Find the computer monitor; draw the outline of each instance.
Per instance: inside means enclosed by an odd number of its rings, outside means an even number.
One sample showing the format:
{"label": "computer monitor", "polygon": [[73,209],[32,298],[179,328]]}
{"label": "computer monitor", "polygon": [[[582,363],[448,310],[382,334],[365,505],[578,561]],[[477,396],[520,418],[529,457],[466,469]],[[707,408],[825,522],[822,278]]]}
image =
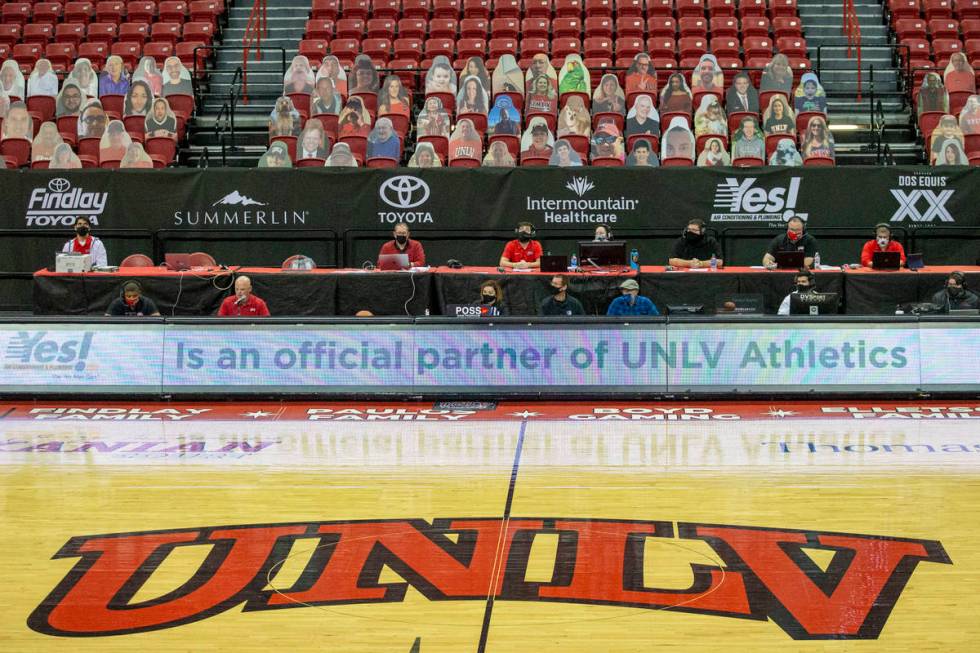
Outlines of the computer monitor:
{"label": "computer monitor", "polygon": [[790,294],[790,315],[828,315],[837,314],[839,309],[839,294],[832,292],[828,293],[808,292],[795,292]]}
{"label": "computer monitor", "polygon": [[778,269],[799,269],[804,267],[805,255],[804,251],[779,251],[775,253],[774,258]]}
{"label": "computer monitor", "polygon": [[410,267],[410,262],[407,253],[397,253],[395,254],[380,254],[378,258],[378,269],[384,271],[408,270]]}
{"label": "computer monitor", "polygon": [[626,241],[580,241],[578,244],[579,266],[585,269],[591,267],[609,267],[618,266],[625,267],[627,264]]}
{"label": "computer monitor", "polygon": [[872,263],[875,270],[899,270],[901,266],[901,255],[899,252],[877,251],[873,253]]}
{"label": "computer monitor", "polygon": [[762,294],[727,294],[716,297],[716,314],[721,316],[742,315],[760,315],[764,314],[764,299]]}
{"label": "computer monitor", "polygon": [[568,257],[565,255],[542,255],[540,261],[540,272],[563,273],[568,270]]}

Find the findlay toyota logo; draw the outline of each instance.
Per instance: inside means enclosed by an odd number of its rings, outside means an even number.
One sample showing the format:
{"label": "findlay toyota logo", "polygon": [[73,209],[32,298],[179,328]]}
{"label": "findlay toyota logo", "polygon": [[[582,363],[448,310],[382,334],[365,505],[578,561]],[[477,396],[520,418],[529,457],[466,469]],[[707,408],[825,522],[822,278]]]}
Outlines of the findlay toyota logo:
{"label": "findlay toyota logo", "polygon": [[309,216],[309,211],[304,209],[258,208],[252,207],[268,207],[269,203],[256,200],[236,189],[213,202],[204,210],[189,209],[174,211],[174,226],[198,227],[255,226],[286,226],[305,225]]}
{"label": "findlay toyota logo", "polygon": [[623,213],[639,210],[640,200],[624,197],[596,197],[586,198],[586,194],[596,190],[596,184],[588,178],[575,176],[565,184],[564,188],[574,194],[579,199],[569,198],[556,199],[549,197],[526,197],[526,211],[535,213],[530,218],[549,224],[560,224],[569,223],[578,224],[615,223],[624,217]]}
{"label": "findlay toyota logo", "polygon": [[409,175],[399,175],[390,178],[383,182],[379,188],[379,197],[382,202],[395,210],[378,210],[379,221],[384,224],[407,223],[433,223],[432,213],[425,211],[406,211],[422,206],[429,198],[431,193],[428,184],[420,178]]}
{"label": "findlay toyota logo", "polygon": [[105,209],[108,196],[108,192],[86,192],[80,185],[73,188],[69,180],[60,177],[50,179],[46,187],[36,188],[32,190],[25,215],[26,226],[31,227],[65,227],[73,225],[77,217],[87,217],[93,225],[99,225],[99,218]]}
{"label": "findlay toyota logo", "polygon": [[[942,222],[954,222],[954,219],[945,206],[954,194],[954,189],[936,190],[927,190],[923,188],[941,188],[947,186],[947,178],[943,176],[921,175],[903,175],[899,177],[899,189],[891,189],[890,193],[898,202],[899,206],[890,219],[891,222],[901,222],[906,219],[915,222],[931,222],[937,219]],[[901,188],[914,188],[907,192]]]}
{"label": "findlay toyota logo", "polygon": [[758,178],[748,178],[740,181],[736,178],[727,178],[716,186],[714,201],[714,208],[722,211],[710,214],[711,222],[757,222],[778,223],[787,221],[795,216],[806,222],[809,213],[795,212],[802,178],[794,177],[790,179],[788,186],[775,186],[768,190],[754,186]]}

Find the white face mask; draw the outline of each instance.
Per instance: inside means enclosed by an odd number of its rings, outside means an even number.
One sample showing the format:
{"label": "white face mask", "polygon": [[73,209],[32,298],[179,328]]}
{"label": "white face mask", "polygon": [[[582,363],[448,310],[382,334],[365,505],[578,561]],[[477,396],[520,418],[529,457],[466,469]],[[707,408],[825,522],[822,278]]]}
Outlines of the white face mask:
{"label": "white face mask", "polygon": [[878,237],[877,240],[879,247],[884,248],[888,245],[889,240],[888,238]]}

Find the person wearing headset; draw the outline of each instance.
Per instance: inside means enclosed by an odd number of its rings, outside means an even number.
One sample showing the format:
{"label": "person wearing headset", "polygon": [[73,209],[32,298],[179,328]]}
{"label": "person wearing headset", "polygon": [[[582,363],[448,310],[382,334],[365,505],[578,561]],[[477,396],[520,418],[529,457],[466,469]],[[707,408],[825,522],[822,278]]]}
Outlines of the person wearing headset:
{"label": "person wearing headset", "polygon": [[490,316],[508,316],[509,314],[506,308],[503,304],[504,300],[504,295],[501,285],[495,280],[484,280],[480,286],[480,301],[479,306],[486,309],[485,315]]}
{"label": "person wearing headset", "polygon": [[92,265],[96,267],[104,267],[108,265],[106,249],[101,240],[91,234],[91,223],[88,217],[80,216],[76,219],[74,226],[76,237],[64,244],[62,251],[63,253],[90,254]]}
{"label": "person wearing headset", "polygon": [[409,260],[410,267],[424,267],[426,263],[424,248],[418,240],[411,239],[409,227],[406,223],[397,223],[393,230],[393,239],[383,244],[379,251],[379,255],[406,254]]}
{"label": "person wearing headset", "polygon": [[716,256],[718,268],[722,267],[721,249],[716,239],[706,233],[706,226],[703,220],[695,218],[689,221],[682,236],[675,241],[672,247],[668,262],[672,267],[693,268],[709,267],[712,256]]}
{"label": "person wearing headset", "polygon": [[813,264],[813,258],[817,250],[817,239],[804,231],[804,222],[800,217],[794,216],[787,221],[787,231],[773,238],[762,261],[763,265],[770,270],[777,267],[775,256],[776,252],[804,251],[804,267],[811,268]]}
{"label": "person wearing headset", "polygon": [[862,249],[860,260],[863,267],[873,268],[873,258],[874,252],[898,252],[900,255],[900,264],[903,268],[906,263],[906,257],[904,249],[900,243],[892,240],[890,226],[886,223],[880,223],[875,226],[875,239],[866,242]]}
{"label": "person wearing headset", "polygon": [[607,242],[613,240],[613,235],[610,227],[605,224],[598,224],[595,228],[593,242]]}
{"label": "person wearing headset", "polygon": [[808,268],[802,268],[795,274],[795,286],[792,292],[783,299],[777,312],[778,315],[790,315],[791,297],[794,293],[807,292],[811,291],[814,286],[814,275]]}
{"label": "person wearing headset", "polygon": [[218,316],[227,317],[270,317],[269,309],[264,301],[252,293],[252,286],[249,276],[239,276],[234,282],[234,294],[226,298],[222,303],[218,312]]}
{"label": "person wearing headset", "polygon": [[931,302],[943,308],[946,313],[951,310],[970,309],[980,309],[980,297],[975,293],[967,289],[966,278],[962,272],[954,271],[948,275],[944,289],[933,295]]}
{"label": "person wearing headset", "polygon": [[517,238],[508,242],[499,261],[499,267],[509,269],[540,269],[540,261],[543,251],[540,241],[534,240],[536,230],[531,222],[519,222],[515,230]]}
{"label": "person wearing headset", "polygon": [[142,294],[143,288],[137,281],[129,281],[124,284],[121,294],[111,302],[106,311],[105,316],[133,317],[154,316],[161,316],[155,303],[150,299]]}

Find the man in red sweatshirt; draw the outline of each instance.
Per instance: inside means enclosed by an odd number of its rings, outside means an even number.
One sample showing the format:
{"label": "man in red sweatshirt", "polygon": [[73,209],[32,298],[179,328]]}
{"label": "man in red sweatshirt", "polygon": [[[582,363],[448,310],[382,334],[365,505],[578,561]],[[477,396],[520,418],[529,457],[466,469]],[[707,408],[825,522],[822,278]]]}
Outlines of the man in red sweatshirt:
{"label": "man in red sweatshirt", "polygon": [[875,251],[890,252],[898,252],[900,255],[900,264],[905,267],[906,261],[906,256],[903,248],[901,244],[891,239],[891,231],[889,225],[885,223],[880,223],[875,226],[876,238],[865,243],[862,249],[861,256],[861,265],[864,267],[873,267],[873,255]]}

